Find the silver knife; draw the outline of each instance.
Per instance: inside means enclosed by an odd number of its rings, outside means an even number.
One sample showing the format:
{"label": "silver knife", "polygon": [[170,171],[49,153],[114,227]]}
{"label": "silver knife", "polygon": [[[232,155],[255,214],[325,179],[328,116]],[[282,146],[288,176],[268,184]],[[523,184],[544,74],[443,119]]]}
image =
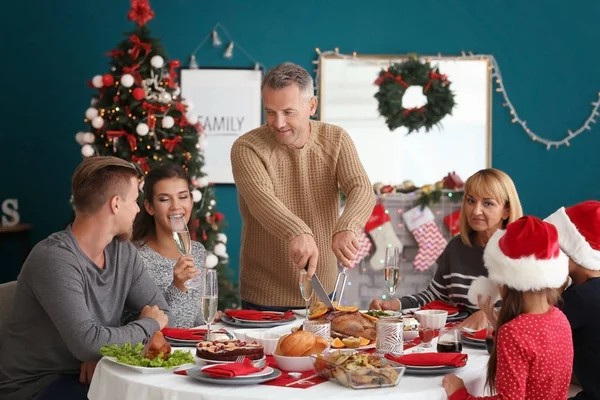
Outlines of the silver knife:
{"label": "silver knife", "polygon": [[[322,302],[324,303],[326,307],[332,310],[335,309],[330,298],[322,285],[315,272],[311,278],[311,282],[313,289],[317,294]],[[308,269],[308,265],[305,268],[306,271]]]}

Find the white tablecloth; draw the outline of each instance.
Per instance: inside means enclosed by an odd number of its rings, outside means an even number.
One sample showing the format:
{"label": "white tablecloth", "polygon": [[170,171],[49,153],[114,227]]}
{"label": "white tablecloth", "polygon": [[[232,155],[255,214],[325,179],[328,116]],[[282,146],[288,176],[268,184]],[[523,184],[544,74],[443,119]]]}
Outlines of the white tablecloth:
{"label": "white tablecloth", "polygon": [[[145,375],[104,359],[97,364],[88,395],[89,400],[117,399],[122,400],[158,399],[171,400],[191,400],[214,399],[224,400],[245,399],[264,399],[273,398],[291,400],[296,399],[323,398],[330,400],[365,397],[381,399],[446,400],[447,396],[441,385],[442,376],[427,376],[421,377],[404,375],[398,386],[391,388],[356,390],[346,388],[333,382],[326,382],[306,389],[259,385],[232,387],[206,384],[189,377],[168,373]],[[463,379],[470,393],[483,396],[487,362],[489,357],[485,349],[475,349],[464,346],[463,351],[469,355],[468,365],[458,371],[457,375]],[[226,327],[230,332],[235,328]],[[223,326],[216,324],[215,329]]]}

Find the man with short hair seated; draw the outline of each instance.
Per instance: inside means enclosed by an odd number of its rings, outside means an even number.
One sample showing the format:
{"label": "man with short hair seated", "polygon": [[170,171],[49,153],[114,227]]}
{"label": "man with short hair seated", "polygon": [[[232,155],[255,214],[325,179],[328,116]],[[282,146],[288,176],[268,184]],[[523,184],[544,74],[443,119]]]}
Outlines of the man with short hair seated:
{"label": "man with short hair seated", "polygon": [[[167,325],[170,311],[164,298],[154,282],[147,274],[135,248],[129,241],[135,216],[138,212],[138,172],[129,162],[113,157],[92,157],[82,162],[77,168],[72,179],[72,192],[76,220],[64,230],[53,234],[36,245],[25,262],[19,275],[14,302],[14,310],[0,338],[0,399],[85,399],[95,366],[100,358],[99,350],[104,345],[141,342]],[[123,326],[119,323],[125,304],[130,309],[140,312],[139,319]]]}

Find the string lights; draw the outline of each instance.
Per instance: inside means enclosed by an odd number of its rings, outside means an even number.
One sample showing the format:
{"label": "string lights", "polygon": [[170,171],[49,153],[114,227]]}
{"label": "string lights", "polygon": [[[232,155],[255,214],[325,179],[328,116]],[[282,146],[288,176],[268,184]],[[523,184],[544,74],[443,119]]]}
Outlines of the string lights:
{"label": "string lights", "polygon": [[[591,103],[592,109],[588,117],[578,129],[574,130],[569,129],[566,136],[559,140],[553,140],[547,139],[537,134],[528,126],[527,121],[521,118],[513,104],[510,100],[505,86],[500,68],[497,61],[493,55],[466,53],[462,51],[460,57],[467,60],[479,60],[488,59],[491,65],[488,67],[491,71],[492,77],[497,86],[496,91],[502,95],[504,99],[503,106],[509,108],[512,123],[518,123],[529,137],[535,142],[545,145],[547,150],[554,148],[558,149],[561,145],[570,146],[570,141],[582,133],[587,130],[592,130],[591,125],[597,122],[596,117],[600,116],[600,92],[598,92],[596,100]],[[316,65],[315,74],[315,81],[319,83],[320,75],[320,61],[321,57],[331,56],[338,57],[345,60],[358,60],[357,52],[353,52],[351,55],[340,53],[338,47],[334,50],[322,51],[318,48],[315,48],[318,58],[312,63]],[[391,59],[386,62],[381,60],[375,60],[371,61],[362,59],[362,63],[372,64],[378,67],[389,67],[393,62]],[[317,97],[319,85],[316,85]],[[441,53],[438,53],[437,57],[442,57]]]}

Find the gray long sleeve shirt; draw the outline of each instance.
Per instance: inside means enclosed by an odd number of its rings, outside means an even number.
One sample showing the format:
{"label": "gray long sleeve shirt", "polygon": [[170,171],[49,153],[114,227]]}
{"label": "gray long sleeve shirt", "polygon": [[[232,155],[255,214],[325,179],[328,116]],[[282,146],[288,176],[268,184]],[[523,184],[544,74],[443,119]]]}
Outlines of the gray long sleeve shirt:
{"label": "gray long sleeve shirt", "polygon": [[69,226],[66,230],[53,234],[35,246],[23,266],[18,279],[13,312],[0,338],[0,398],[28,398],[42,389],[62,374],[79,373],[81,362],[97,361],[101,357],[98,350],[105,344],[137,343],[150,336],[160,328],[158,322],[151,318],[143,318],[121,327],[120,319],[125,305],[132,310],[140,310],[147,305],[156,305],[170,317],[170,310],[162,294],[145,270],[136,249],[131,243],[114,239],[105,249],[105,269],[100,269],[81,250]]}

